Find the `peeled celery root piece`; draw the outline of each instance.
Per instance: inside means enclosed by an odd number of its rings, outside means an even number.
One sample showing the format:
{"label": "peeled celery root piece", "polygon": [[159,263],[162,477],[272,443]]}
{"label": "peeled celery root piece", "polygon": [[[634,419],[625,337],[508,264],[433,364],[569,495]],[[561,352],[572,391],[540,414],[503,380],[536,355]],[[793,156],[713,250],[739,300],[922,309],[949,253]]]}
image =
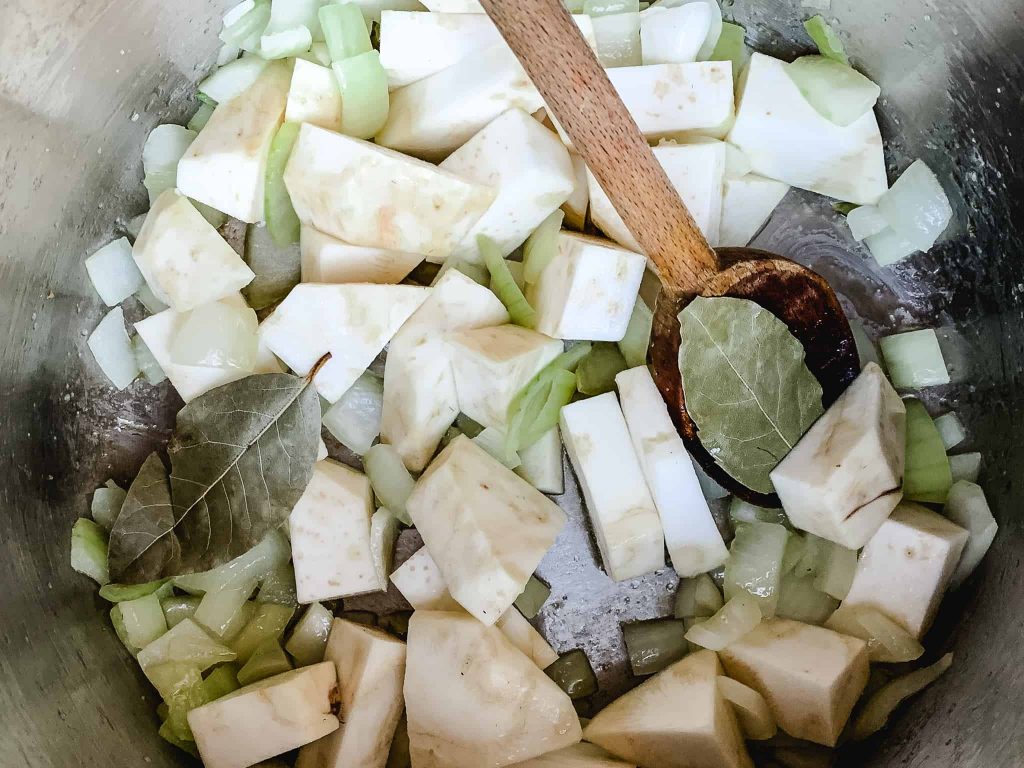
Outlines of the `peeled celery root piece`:
{"label": "peeled celery root piece", "polygon": [[512,768],[636,768],[636,764],[622,761],[596,745],[584,742],[579,743],[517,764]]}
{"label": "peeled celery root piece", "polygon": [[842,606],[866,605],[878,609],[920,639],[931,625],[943,596],[952,578],[969,535],[967,531],[935,512],[915,503],[903,502],[867,543],[859,559],[852,586]]}
{"label": "peeled celery root piece", "polygon": [[554,542],[566,519],[559,507],[463,435],[447,446],[422,475],[407,502],[407,509],[455,600],[484,624],[493,625],[519,596],[545,553]]}
{"label": "peeled celery root piece", "polygon": [[324,660],[333,664],[337,670],[338,695],[344,726],[325,737],[300,749],[295,768],[384,768],[393,736],[403,710],[403,684],[406,656],[406,644],[382,630],[335,618],[331,628]]}
{"label": "peeled celery root piece", "polygon": [[334,663],[322,663],[277,675],[254,683],[189,712],[188,721],[204,764],[206,768],[244,768],[314,741],[338,729],[340,721],[332,712],[332,698],[336,695],[337,677]]}
{"label": "peeled celery root piece", "polygon": [[418,768],[501,768],[580,742],[581,728],[570,698],[495,628],[485,626],[467,614],[424,611],[414,612],[409,625],[405,695],[412,764]]}
{"label": "peeled celery root piece", "polygon": [[732,709],[719,691],[717,680],[721,667],[714,651],[698,651],[675,663],[610,704],[590,721],[584,732],[585,739],[618,757],[644,768],[753,768]]}
{"label": "peeled celery root piece", "polygon": [[769,475],[791,522],[797,527],[851,549],[862,548],[901,500],[904,469],[906,410],[904,404],[877,364],[869,363],[857,378],[804,435],[792,450]]}
{"label": "peeled celery root piece", "polygon": [[835,746],[855,704],[866,686],[869,673],[869,660],[866,642],[862,640],[842,635],[827,629],[784,619],[772,619],[764,621],[753,630],[718,653],[728,676],[759,692],[766,700],[781,729],[792,736],[828,746]]}

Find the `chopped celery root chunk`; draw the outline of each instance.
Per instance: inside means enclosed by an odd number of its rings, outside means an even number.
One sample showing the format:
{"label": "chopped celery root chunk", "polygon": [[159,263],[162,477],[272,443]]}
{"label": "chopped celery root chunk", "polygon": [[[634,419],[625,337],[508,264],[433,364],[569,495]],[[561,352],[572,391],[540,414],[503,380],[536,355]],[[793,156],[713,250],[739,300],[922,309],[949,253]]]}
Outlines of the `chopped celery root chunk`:
{"label": "chopped celery root chunk", "polygon": [[688,643],[685,637],[686,630],[682,621],[678,619],[658,619],[633,623],[623,625],[622,629],[633,675],[640,677],[654,674],[687,655]]}
{"label": "chopped celery root chunk", "polygon": [[653,314],[642,297],[638,296],[623,338],[618,342],[619,350],[625,360],[627,367],[631,368],[646,364],[653,320]]}
{"label": "chopped celery root chunk", "polygon": [[925,650],[918,640],[907,632],[903,627],[874,607],[866,605],[851,605],[838,608],[825,623],[825,627],[839,633],[864,640],[868,646],[869,657],[872,662],[891,663],[901,663],[917,660]]}
{"label": "chopped celery root chunk", "polygon": [[278,130],[272,141],[267,160],[264,193],[265,197],[264,206],[267,230],[274,242],[280,246],[284,246],[299,242],[300,224],[283,179],[283,175],[301,124],[297,123],[284,123]]}
{"label": "chopped celery root chunk", "polygon": [[515,607],[528,619],[533,619],[540,611],[550,595],[551,588],[533,574],[528,581],[523,591],[514,602]]}
{"label": "chopped celery root chunk", "polygon": [[277,639],[269,638],[261,643],[254,651],[250,658],[238,672],[238,682],[243,686],[291,670],[292,665]]}
{"label": "chopped celery root chunk", "polygon": [[862,740],[870,736],[883,728],[896,708],[906,699],[918,693],[941,677],[952,665],[953,654],[946,654],[931,666],[920,669],[890,681],[870,697],[853,723],[851,734],[853,740]]}
{"label": "chopped celery root chunk", "polygon": [[948,457],[938,430],[923,404],[914,398],[905,401],[906,413],[907,435],[904,475],[904,499],[923,502],[944,503],[953,481]]}
{"label": "chopped celery root chunk", "polygon": [[577,389],[581,394],[592,396],[615,391],[615,375],[627,369],[628,365],[624,357],[616,344],[609,342],[594,342],[589,354],[581,360],[576,370],[577,384]]}
{"label": "chopped celery root chunk", "polygon": [[674,615],[677,619],[684,619],[698,617],[709,617],[715,614],[723,606],[723,599],[720,591],[708,574],[700,574],[695,577],[681,580],[675,596]]}
{"label": "chopped celery root chunk", "polygon": [[897,389],[915,389],[950,383],[950,379],[944,358],[934,329],[921,330],[884,337],[879,340],[880,349],[892,382]]}
{"label": "chopped celery root chunk", "polygon": [[373,50],[333,63],[333,69],[342,97],[342,110],[341,133],[358,138],[369,139],[381,130],[387,121],[390,108],[390,100],[386,73],[380,62],[379,52]]}
{"label": "chopped celery root chunk", "polygon": [[71,541],[71,565],[74,570],[89,577],[102,586],[109,582],[109,577],[107,557],[107,532],[95,521],[84,518],[79,518],[72,528]]}
{"label": "chopped celery root chunk", "polygon": [[789,534],[783,526],[771,523],[748,523],[737,526],[735,538],[730,546],[730,556],[725,569],[725,598],[729,600],[744,593],[749,594],[759,606],[761,615],[768,617],[774,616],[783,561]]}
{"label": "chopped celery root chunk", "polygon": [[804,22],[804,27],[817,47],[821,55],[845,65],[849,65],[849,60],[845,52],[844,46],[836,33],[820,14]]}
{"label": "chopped celery root chunk", "polygon": [[692,624],[685,636],[689,642],[710,650],[720,651],[753,630],[762,621],[762,614],[757,602],[751,595],[744,593],[729,599],[722,608],[711,617]]}
{"label": "chopped celery root chunk", "polygon": [[483,261],[489,272],[493,291],[505,306],[513,323],[526,328],[534,328],[536,324],[536,312],[527,300],[496,243],[485,235],[479,235],[477,239],[478,247]]}
{"label": "chopped celery root chunk", "polygon": [[554,662],[543,671],[573,700],[585,698],[596,692],[598,688],[597,680],[589,660],[584,651],[580,649],[576,649],[563,654]]}
{"label": "chopped celery root chunk", "polygon": [[763,696],[751,688],[731,678],[719,675],[717,679],[718,688],[724,698],[731,704],[746,738],[754,740],[764,740],[773,738],[778,730],[776,720]]}
{"label": "chopped celery root chunk", "polygon": [[382,506],[394,515],[403,524],[407,526],[413,524],[406,509],[406,503],[412,492],[415,482],[405,466],[396,449],[386,444],[379,444],[370,448],[363,457],[365,471],[376,496]]}

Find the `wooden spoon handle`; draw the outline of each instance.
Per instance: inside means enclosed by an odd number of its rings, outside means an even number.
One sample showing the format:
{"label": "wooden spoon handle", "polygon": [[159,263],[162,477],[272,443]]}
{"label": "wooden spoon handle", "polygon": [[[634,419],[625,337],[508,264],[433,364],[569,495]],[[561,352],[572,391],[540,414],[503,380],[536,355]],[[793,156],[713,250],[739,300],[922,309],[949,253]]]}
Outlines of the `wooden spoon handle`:
{"label": "wooden spoon handle", "polygon": [[674,293],[696,294],[719,269],[718,260],[661,167],[583,36],[560,0],[480,0],[482,4],[544,98],[547,105],[605,191],[624,222],[658,270],[665,287]]}

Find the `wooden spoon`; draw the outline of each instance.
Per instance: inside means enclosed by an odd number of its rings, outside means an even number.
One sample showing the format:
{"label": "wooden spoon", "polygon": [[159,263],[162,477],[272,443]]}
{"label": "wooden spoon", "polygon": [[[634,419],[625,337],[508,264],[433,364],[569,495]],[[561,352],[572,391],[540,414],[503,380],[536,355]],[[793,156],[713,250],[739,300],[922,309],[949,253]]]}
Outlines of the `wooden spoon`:
{"label": "wooden spoon", "polygon": [[728,475],[700,444],[697,426],[688,414],[678,364],[680,340],[678,313],[694,296],[726,296],[752,300],[779,317],[805,348],[807,365],[823,387],[823,404],[828,407],[859,373],[859,360],[850,327],[833,291],[820,275],[783,257],[751,248],[712,249],[688,212],[561,0],[480,0],[546,101],[547,107],[559,123],[662,278],[663,289],[656,306],[650,352],[656,381],[686,446],[711,478],[743,499],[762,506],[780,506],[776,496],[751,490]]}

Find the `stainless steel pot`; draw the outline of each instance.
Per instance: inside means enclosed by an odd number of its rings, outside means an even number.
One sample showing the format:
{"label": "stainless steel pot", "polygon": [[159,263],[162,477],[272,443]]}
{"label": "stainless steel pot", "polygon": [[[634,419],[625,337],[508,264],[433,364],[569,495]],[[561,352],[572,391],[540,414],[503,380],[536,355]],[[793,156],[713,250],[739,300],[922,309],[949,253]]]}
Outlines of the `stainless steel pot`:
{"label": "stainless steel pot", "polygon": [[[88,284],[81,258],[116,232],[120,221],[145,209],[139,157],[146,134],[158,122],[183,121],[194,107],[191,86],[213,62],[222,4],[192,0],[171,3],[148,0],[2,0],[0,7],[0,502],[0,765],[37,768],[173,766],[185,761],[156,737],[154,696],[113,635],[91,583],[68,568],[68,531],[73,520],[87,511],[90,491],[110,476],[126,483],[149,450],[165,441],[178,399],[167,386],[112,392],[99,374],[84,341],[105,311]],[[920,155],[946,180],[956,213],[947,243],[891,269],[879,269],[848,237],[825,199],[793,193],[756,243],[806,262],[828,276],[873,333],[940,324],[955,370],[955,384],[928,393],[932,406],[957,408],[985,461],[982,479],[1003,530],[974,582],[950,598],[927,647],[956,652],[954,670],[915,702],[886,737],[846,753],[848,765],[978,768],[1013,768],[1024,765],[1024,588],[1021,466],[1024,261],[1022,122],[1024,115],[1024,4],[1019,0],[902,0],[833,0],[832,7],[855,61],[884,88],[881,110],[893,173]],[[595,568],[573,488],[565,500],[575,524],[541,568],[556,590],[540,624],[559,650],[585,645],[611,687],[622,675],[617,622],[663,611],[675,581],[663,575],[616,591]],[[738,19],[757,48],[786,57],[810,48],[799,21],[814,12],[793,0],[726,0],[726,14]]]}

